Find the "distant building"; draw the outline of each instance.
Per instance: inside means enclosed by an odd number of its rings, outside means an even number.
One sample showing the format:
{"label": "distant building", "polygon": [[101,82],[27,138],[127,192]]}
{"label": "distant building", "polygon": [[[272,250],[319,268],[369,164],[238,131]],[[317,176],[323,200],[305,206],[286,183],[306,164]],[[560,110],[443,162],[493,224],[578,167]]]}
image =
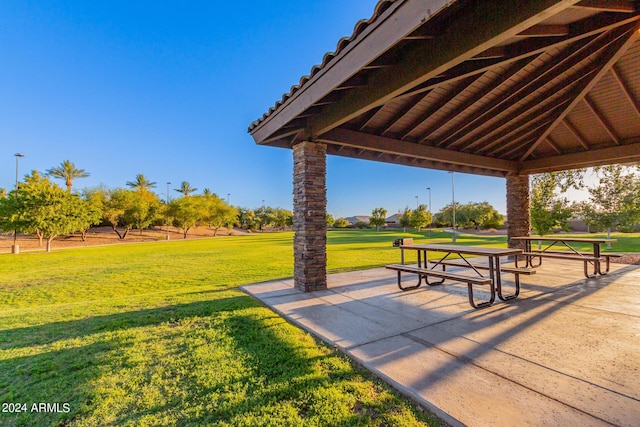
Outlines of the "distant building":
{"label": "distant building", "polygon": [[401,217],[402,219],[402,214],[398,213],[390,216],[385,219],[385,224],[393,226],[395,226],[399,225],[400,221]]}
{"label": "distant building", "polygon": [[350,224],[350,225],[354,225],[359,222],[361,222],[365,224],[369,224],[370,222],[370,216],[354,216],[345,218]]}

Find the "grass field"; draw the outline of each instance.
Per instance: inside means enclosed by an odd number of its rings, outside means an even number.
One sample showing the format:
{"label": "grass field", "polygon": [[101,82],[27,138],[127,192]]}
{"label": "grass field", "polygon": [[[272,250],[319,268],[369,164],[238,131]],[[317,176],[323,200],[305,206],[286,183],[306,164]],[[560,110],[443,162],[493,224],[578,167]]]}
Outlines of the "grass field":
{"label": "grass field", "polygon": [[[0,256],[0,426],[122,426],[204,425],[241,426],[437,425],[437,421],[407,402],[328,347],[321,344],[237,289],[240,285],[292,276],[292,232],[222,238],[135,244]],[[399,260],[391,242],[401,236],[426,242],[427,233],[407,233],[388,231],[348,230],[328,232],[328,264],[331,271],[372,267]],[[505,246],[505,237],[461,236],[457,241],[462,244]],[[628,242],[619,236],[620,247],[637,250],[637,235]],[[431,241],[449,241],[449,234],[434,231]]]}

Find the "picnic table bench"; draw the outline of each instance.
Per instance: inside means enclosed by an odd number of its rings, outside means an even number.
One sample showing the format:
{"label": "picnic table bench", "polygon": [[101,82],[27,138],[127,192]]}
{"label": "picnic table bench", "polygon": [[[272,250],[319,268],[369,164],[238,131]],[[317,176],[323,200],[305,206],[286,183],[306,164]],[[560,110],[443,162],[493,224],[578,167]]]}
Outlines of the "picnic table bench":
{"label": "picnic table bench", "polygon": [[[385,267],[397,272],[398,286],[402,291],[419,288],[423,280],[430,286],[442,284],[445,280],[449,280],[466,283],[468,290],[468,297],[470,305],[474,308],[488,307],[494,303],[496,293],[501,300],[505,301],[516,298],[519,293],[519,280],[516,280],[515,292],[510,295],[503,295],[501,273],[506,271],[500,265],[500,256],[511,256],[521,254],[523,250],[517,249],[490,248],[459,245],[427,244],[415,245],[400,244],[402,264],[390,264]],[[476,276],[454,273],[446,270],[447,263],[452,261],[446,258],[453,254],[459,256],[463,267],[468,267],[475,272]],[[474,301],[473,285],[489,285],[490,299],[480,303]],[[486,266],[479,267],[470,263],[466,260],[465,255],[486,256],[488,262]],[[417,284],[413,286],[402,286],[402,272],[416,274],[419,278]],[[417,266],[405,265],[404,250],[412,250],[417,252],[418,261]],[[429,251],[444,253],[441,259],[429,264],[427,255]],[[509,272],[519,275],[529,270],[523,269],[511,268]],[[429,277],[435,277],[441,280],[435,282],[429,281]],[[478,270],[489,270],[488,276],[483,274]],[[442,271],[434,269],[438,266],[442,266]]]}
{"label": "picnic table bench", "polygon": [[[550,258],[581,261],[584,266],[584,273],[585,277],[590,278],[608,274],[610,270],[610,258],[621,257],[621,254],[609,253],[603,253],[600,249],[600,245],[606,243],[612,243],[616,241],[615,239],[562,237],[560,236],[544,237],[522,236],[524,237],[512,237],[511,240],[525,241],[525,248],[522,254],[525,258],[525,267],[529,267],[536,268],[541,266],[542,262],[542,258]],[[569,245],[569,243],[586,243],[592,245],[593,250],[589,252],[583,251],[579,251]],[[549,242],[544,248],[532,249],[532,241]],[[605,260],[605,270],[603,271],[601,267],[601,261]],[[589,265],[593,265],[593,275],[589,271]],[[563,247],[565,250],[558,250],[557,247]],[[538,258],[538,262],[534,263],[534,258]],[[516,256],[516,267],[519,262]]]}

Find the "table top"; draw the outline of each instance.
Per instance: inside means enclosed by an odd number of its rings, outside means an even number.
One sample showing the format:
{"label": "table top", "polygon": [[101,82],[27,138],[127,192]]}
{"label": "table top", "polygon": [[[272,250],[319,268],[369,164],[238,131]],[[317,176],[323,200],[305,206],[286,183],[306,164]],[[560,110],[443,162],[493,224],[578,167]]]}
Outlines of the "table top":
{"label": "table top", "polygon": [[512,240],[535,241],[541,240],[544,241],[570,242],[583,243],[598,243],[602,244],[607,243],[613,243],[617,241],[616,239],[598,238],[585,238],[554,236],[547,237],[533,236],[522,236],[520,237],[511,237]]}
{"label": "table top", "polygon": [[415,244],[411,245],[401,245],[400,249],[420,250],[446,252],[474,255],[497,256],[517,255],[523,252],[521,249],[507,248],[497,248],[473,246],[457,245],[435,244]]}

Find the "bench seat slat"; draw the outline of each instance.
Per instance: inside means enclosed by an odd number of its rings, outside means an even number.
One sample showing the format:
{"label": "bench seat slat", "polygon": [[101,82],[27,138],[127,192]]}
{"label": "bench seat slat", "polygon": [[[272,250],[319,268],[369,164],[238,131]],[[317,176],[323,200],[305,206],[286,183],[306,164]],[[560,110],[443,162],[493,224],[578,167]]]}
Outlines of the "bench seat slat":
{"label": "bench seat slat", "polygon": [[418,267],[399,264],[392,264],[386,266],[387,269],[425,275],[447,279],[456,280],[479,285],[487,285],[491,284],[491,278],[475,277],[452,273],[432,270]]}
{"label": "bench seat slat", "polygon": [[523,252],[523,256],[542,257],[573,260],[590,261],[595,261],[600,260],[601,257],[587,256],[576,255],[566,254],[562,254],[546,252]]}
{"label": "bench seat slat", "polygon": [[[520,267],[509,267],[500,265],[500,270],[503,272],[522,274],[529,275],[534,274],[537,272],[531,269]],[[437,264],[449,266],[460,267],[473,268],[465,263],[458,262],[454,261],[444,261]],[[475,265],[474,263],[473,267],[477,269],[482,269],[487,270],[490,268],[485,265]]]}

